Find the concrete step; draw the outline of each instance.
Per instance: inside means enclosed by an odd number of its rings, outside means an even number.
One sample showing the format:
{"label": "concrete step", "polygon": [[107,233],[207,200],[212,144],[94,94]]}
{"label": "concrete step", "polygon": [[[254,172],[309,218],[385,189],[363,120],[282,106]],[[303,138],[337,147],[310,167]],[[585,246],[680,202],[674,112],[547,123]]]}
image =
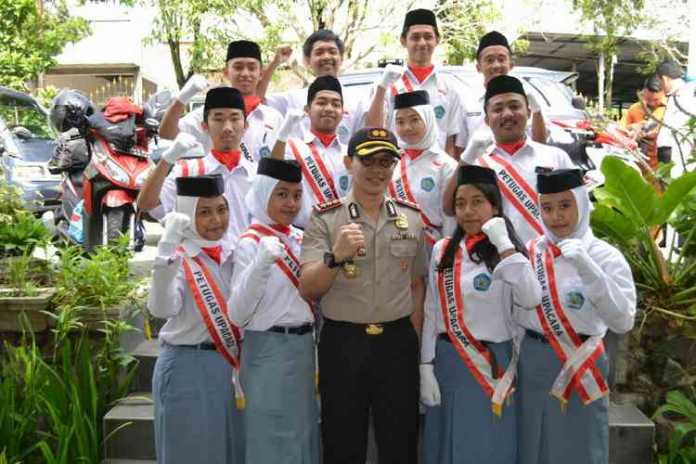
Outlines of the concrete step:
{"label": "concrete step", "polygon": [[131,392],[152,392],[152,376],[156,360],[159,353],[159,339],[146,340],[142,339],[135,347],[128,352],[135,357],[138,362],[138,367],[130,389]]}
{"label": "concrete step", "polygon": [[618,404],[610,403],[609,412],[610,435],[609,442],[610,459],[608,464],[652,464],[652,460],[655,429],[655,424],[635,406],[631,404]]}
{"label": "concrete step", "polygon": [[105,441],[105,455],[107,459],[134,460],[152,460],[156,459],[154,437],[154,407],[150,392],[141,392],[132,394],[117,403],[105,416],[103,420],[105,437],[109,437]]}

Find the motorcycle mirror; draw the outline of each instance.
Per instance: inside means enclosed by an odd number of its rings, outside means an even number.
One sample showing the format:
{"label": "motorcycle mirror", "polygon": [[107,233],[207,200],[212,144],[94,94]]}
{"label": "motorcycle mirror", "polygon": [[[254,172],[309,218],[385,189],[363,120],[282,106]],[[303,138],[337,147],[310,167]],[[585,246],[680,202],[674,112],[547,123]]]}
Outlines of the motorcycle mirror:
{"label": "motorcycle mirror", "polygon": [[574,96],[571,101],[572,106],[576,109],[581,110],[585,110],[586,108],[585,100],[581,97],[579,96]]}
{"label": "motorcycle mirror", "polygon": [[148,118],[146,119],[145,120],[145,126],[150,129],[158,129],[160,124],[160,123],[157,119],[153,118]]}

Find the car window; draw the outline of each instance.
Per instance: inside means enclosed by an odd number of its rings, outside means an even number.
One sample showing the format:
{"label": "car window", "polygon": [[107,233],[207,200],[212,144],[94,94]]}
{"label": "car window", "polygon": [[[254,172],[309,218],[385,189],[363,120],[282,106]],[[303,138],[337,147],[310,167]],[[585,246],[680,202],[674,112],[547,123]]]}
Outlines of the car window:
{"label": "car window", "polygon": [[0,100],[0,117],[4,122],[8,129],[11,130],[17,127],[25,127],[36,138],[51,139],[53,135],[48,120],[47,115],[37,106],[24,102],[8,98],[4,98]]}
{"label": "car window", "polygon": [[545,106],[552,108],[554,113],[564,113],[568,112],[572,113],[576,111],[573,107],[571,102],[573,97],[573,94],[569,87],[561,83],[541,78],[531,77],[524,80],[543,96]]}

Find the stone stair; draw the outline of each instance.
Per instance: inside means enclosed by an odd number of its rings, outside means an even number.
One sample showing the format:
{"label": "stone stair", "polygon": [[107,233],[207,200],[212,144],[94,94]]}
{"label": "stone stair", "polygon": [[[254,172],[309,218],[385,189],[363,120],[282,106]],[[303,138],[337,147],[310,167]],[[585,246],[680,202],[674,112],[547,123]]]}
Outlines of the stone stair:
{"label": "stone stair", "polygon": [[[103,464],[146,464],[155,462],[154,431],[154,408],[152,400],[152,374],[159,349],[157,340],[145,340],[142,334],[135,336],[131,335],[121,343],[138,361],[138,370],[134,379],[130,394],[111,409],[104,418],[105,436],[109,437],[105,442],[105,454],[107,458]],[[609,410],[610,434],[610,457],[609,464],[651,464],[655,430],[654,425],[645,415],[632,404],[618,404],[611,402]],[[371,438],[367,464],[377,464],[376,451],[373,438]],[[142,320],[137,320],[133,322],[136,327],[142,327]]]}

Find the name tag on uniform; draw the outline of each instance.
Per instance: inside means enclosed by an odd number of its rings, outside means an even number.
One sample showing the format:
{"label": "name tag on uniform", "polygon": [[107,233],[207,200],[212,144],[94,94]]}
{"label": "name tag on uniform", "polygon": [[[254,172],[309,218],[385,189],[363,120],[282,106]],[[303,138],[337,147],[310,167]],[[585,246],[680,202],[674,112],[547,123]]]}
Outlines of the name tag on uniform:
{"label": "name tag on uniform", "polygon": [[400,233],[396,233],[391,236],[391,240],[416,240],[417,238],[415,234],[414,233],[404,232],[398,232]]}

